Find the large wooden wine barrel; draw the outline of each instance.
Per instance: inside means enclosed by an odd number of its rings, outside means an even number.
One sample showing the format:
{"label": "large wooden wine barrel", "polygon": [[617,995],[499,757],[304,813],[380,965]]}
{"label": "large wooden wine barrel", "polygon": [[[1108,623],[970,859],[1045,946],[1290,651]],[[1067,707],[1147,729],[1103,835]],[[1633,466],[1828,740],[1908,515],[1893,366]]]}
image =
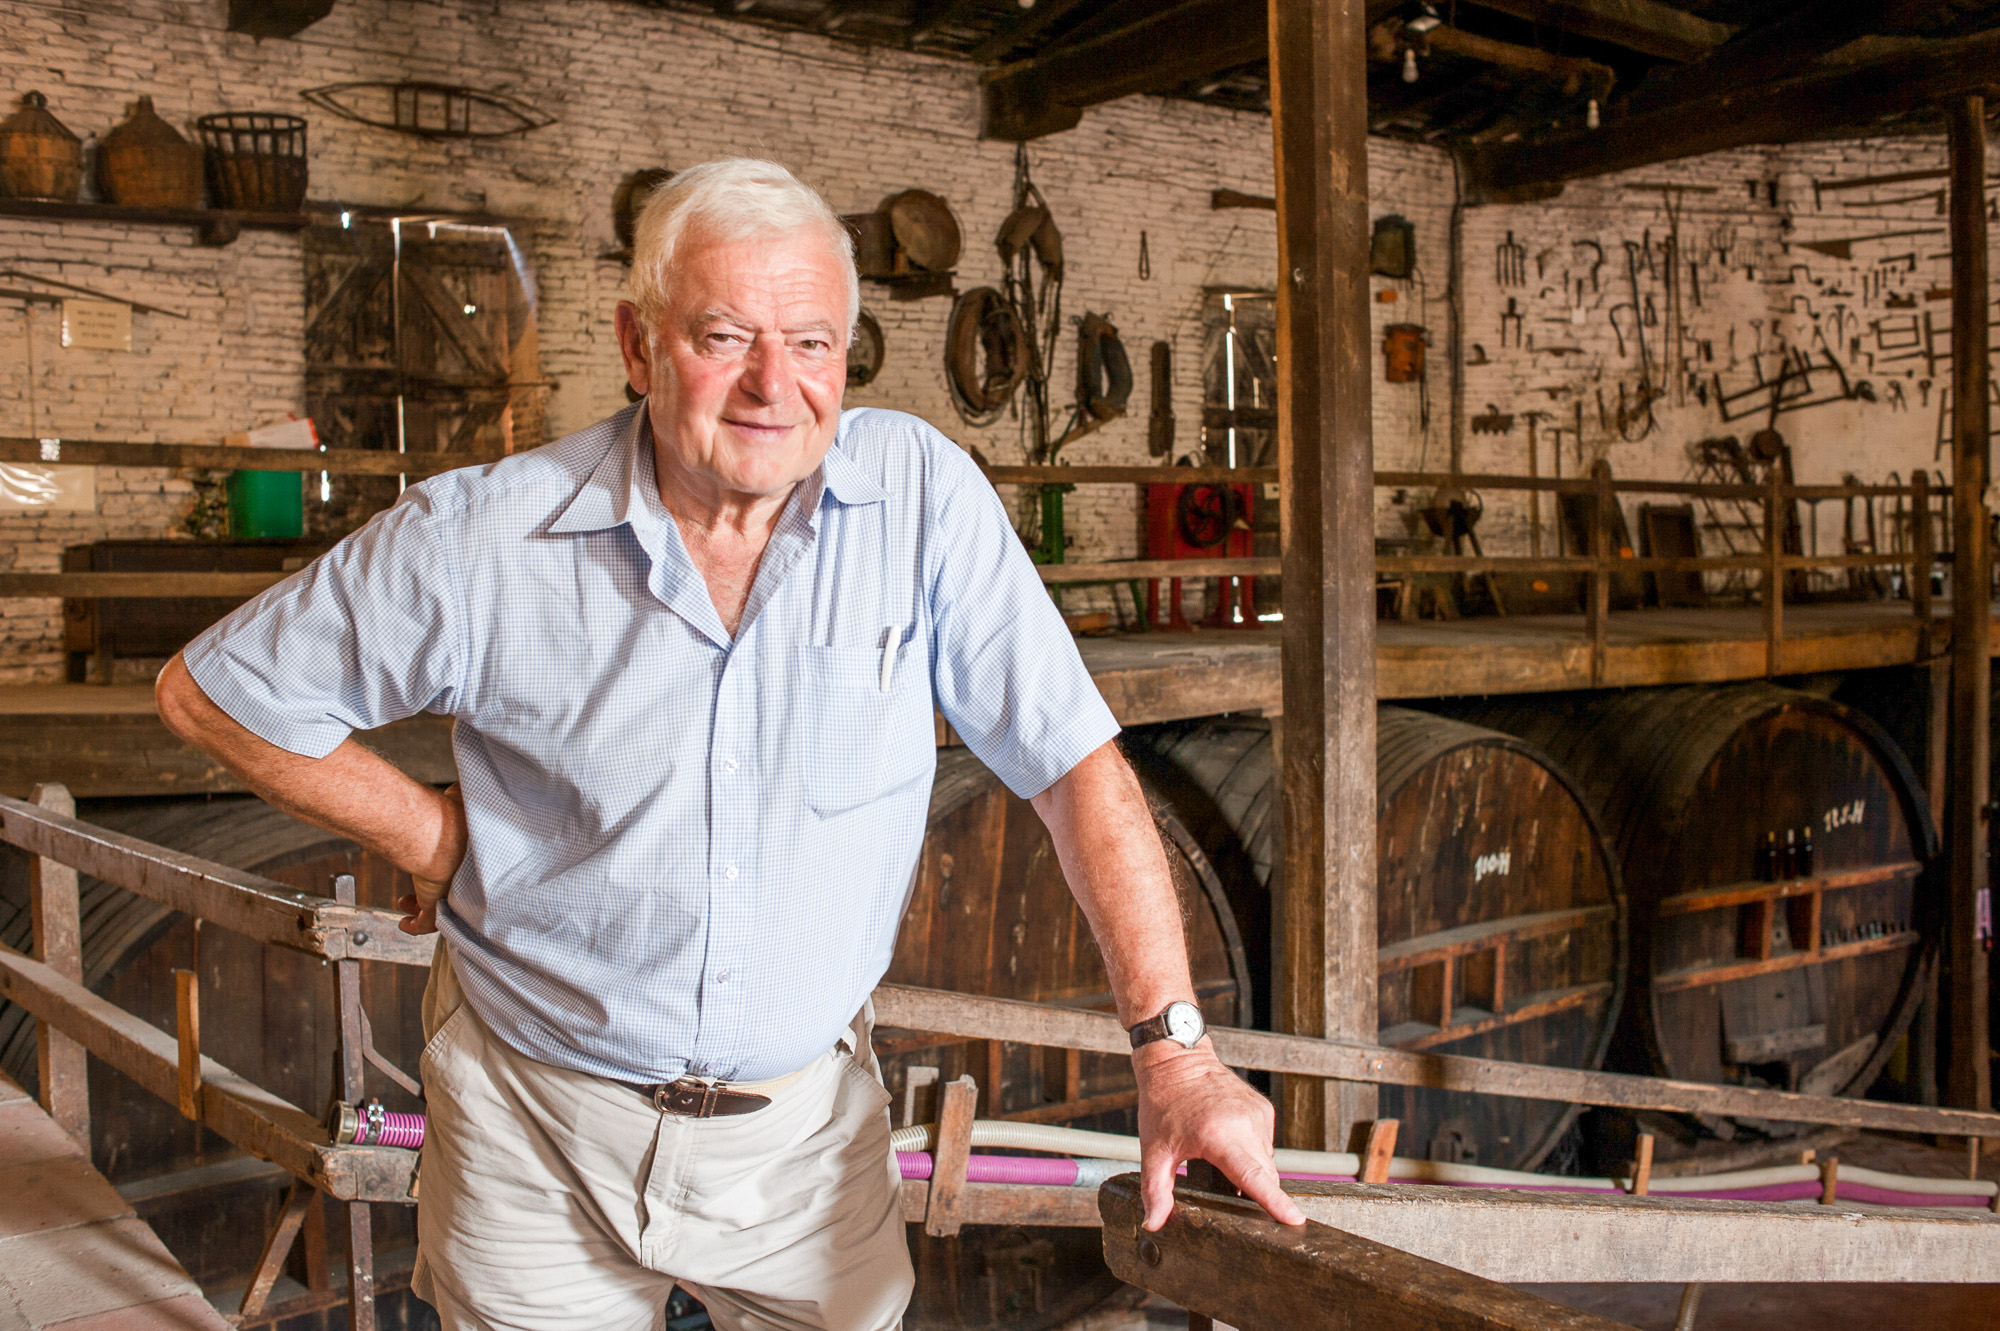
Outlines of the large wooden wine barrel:
{"label": "large wooden wine barrel", "polygon": [[[193,968],[201,977],[203,1052],[314,1115],[329,1101],[337,1036],[332,969],[314,958],[263,945],[88,877],[81,885],[84,980],[93,991],[168,1032],[175,1028],[174,968]],[[118,1185],[143,1185],[135,1205],[199,1282],[211,1287],[248,1275],[289,1177],[246,1157],[222,1139],[181,1117],[177,1109],[93,1058],[89,1078],[94,1162]],[[102,826],[327,895],[336,873],[355,874],[362,904],[388,906],[410,886],[386,863],[333,835],[299,822],[254,799],[108,801],[84,806],[79,815]],[[421,1047],[420,999],[427,974],[420,969],[363,962],[363,991],[376,1045],[386,1058],[413,1074]],[[30,945],[26,855],[0,846],[0,941],[21,949]],[[36,1079],[34,1023],[20,1007],[0,1004],[0,1068],[30,1088]],[[377,1250],[386,1253],[415,1243],[410,1208],[376,1207]],[[371,1069],[368,1089],[392,1109],[420,1110],[414,1099]]]}
{"label": "large wooden wine barrel", "polygon": [[[1879,725],[1830,699],[1758,682],[1453,705],[1453,713],[1540,744],[1576,776],[1600,814],[1618,851],[1633,909],[1633,993],[1615,1055],[1622,1067],[1685,1079],[1859,1095],[1868,1090],[1912,1018],[1941,916],[1928,872],[1937,845],[1926,798],[1904,755]],[[1763,858],[1771,844],[1810,830],[1812,868],[1774,882]]]}
{"label": "large wooden wine barrel", "polygon": [[[1051,839],[1029,803],[1016,797],[966,749],[940,750],[926,837],[887,981],[1107,1011],[1113,1008],[1105,966],[1063,877]],[[918,1284],[906,1325],[921,1328],[1044,1328],[1069,1320],[1116,1290],[1095,1230],[968,1227],[959,1238],[933,1239],[909,1228]],[[1129,1058],[882,1029],[875,1042],[900,1120],[913,1068],[937,1068],[943,1081],[969,1072],[980,1084],[978,1116],[1134,1132],[1136,1096]],[[1210,1024],[1236,1024],[1250,1010],[1251,974],[1222,885],[1192,836],[1169,814],[1160,820],[1188,934],[1193,974],[1202,1008]],[[921,1095],[913,1113],[919,1122],[929,1117]]]}
{"label": "large wooden wine barrel", "polygon": [[[1497,732],[1401,708],[1382,707],[1377,714],[1379,1040],[1388,1045],[1570,1067],[1599,1067],[1617,1019],[1625,969],[1624,907],[1618,872],[1594,816],[1567,775],[1534,746]],[[1144,767],[1223,873],[1254,954],[1269,957],[1269,878],[1278,853],[1275,835],[1276,787],[1268,722],[1227,718],[1153,731]],[[1564,1104],[1419,1089],[1382,1088],[1381,1114],[1402,1120],[1397,1149],[1405,1155],[1533,1169],[1551,1149],[1576,1112]]]}

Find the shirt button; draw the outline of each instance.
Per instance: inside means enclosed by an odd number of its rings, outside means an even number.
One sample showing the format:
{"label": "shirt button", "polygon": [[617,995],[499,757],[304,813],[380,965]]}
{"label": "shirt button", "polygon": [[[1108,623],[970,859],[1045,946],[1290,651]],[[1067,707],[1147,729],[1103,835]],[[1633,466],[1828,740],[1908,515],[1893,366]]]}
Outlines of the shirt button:
{"label": "shirt button", "polygon": [[718,973],[715,978],[716,984],[725,984],[730,981],[732,974],[729,970],[725,970]]}
{"label": "shirt button", "polygon": [[732,864],[725,867],[723,873],[723,877],[727,880],[733,881],[738,875],[738,871],[736,866]]}
{"label": "shirt button", "polygon": [[725,774],[735,774],[738,769],[738,764],[736,760],[732,758],[725,758],[722,763],[722,769]]}

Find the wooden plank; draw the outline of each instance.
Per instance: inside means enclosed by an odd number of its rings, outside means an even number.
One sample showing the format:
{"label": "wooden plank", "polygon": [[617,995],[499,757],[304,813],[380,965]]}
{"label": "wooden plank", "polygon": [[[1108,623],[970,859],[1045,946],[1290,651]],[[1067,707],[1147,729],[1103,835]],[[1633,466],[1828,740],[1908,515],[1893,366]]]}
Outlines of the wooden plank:
{"label": "wooden plank", "polygon": [[1830,1206],[1683,1199],[1668,1195],[1577,1194],[1439,1186],[1302,1183],[1289,1186],[1301,1208],[1315,1221],[1493,1280],[1509,1282],[1869,1282],[1989,1282],[2000,1265],[2000,1220],[1980,1208],[1885,1208],[1845,1202]]}
{"label": "wooden plank", "polygon": [[[1093,1228],[1101,1224],[1095,1188],[1033,1185],[967,1183],[961,1196],[958,1209],[962,1224],[989,1225],[1022,1225]],[[930,1183],[920,1180],[905,1180],[901,1186],[901,1211],[904,1221],[922,1224],[928,1211]]]}
{"label": "wooden plank", "polygon": [[189,597],[252,597],[294,575],[282,572],[47,573],[8,573],[0,573],[0,597],[89,599],[122,598],[167,599]]}
{"label": "wooden plank", "polygon": [[497,456],[465,454],[400,454],[379,450],[338,449],[310,450],[237,447],[219,444],[182,444],[61,439],[51,442],[32,437],[0,436],[0,462],[57,463],[68,465],[187,468],[226,470],[314,472],[325,471],[337,474],[429,476],[464,467],[483,465],[500,460]]}
{"label": "wooden plank", "polygon": [[1224,557],[1177,560],[1132,560],[1038,565],[1037,570],[1044,584],[1212,576],[1273,576],[1282,572],[1279,558]]}
{"label": "wooden plank", "polygon": [[1383,973],[1407,969],[1451,957],[1488,949],[1507,942],[1544,936],[1616,916],[1617,906],[1606,904],[1503,917],[1426,934],[1381,947],[1378,952],[1378,970]]}
{"label": "wooden plank", "polygon": [[[201,1062],[201,1122],[248,1153],[282,1166],[337,1199],[408,1202],[417,1153],[393,1148],[331,1145],[319,1121],[205,1055]],[[132,1079],[151,1094],[172,1104],[178,1097],[178,1045],[173,1037],[11,948],[0,946],[0,998],[12,1001],[81,1042],[89,1052]]]}
{"label": "wooden plank", "polygon": [[[154,713],[151,687],[65,685],[59,686],[0,687],[0,794],[26,797],[35,781],[60,781],[78,797],[244,793],[242,783],[217,761],[172,735]],[[452,718],[425,714],[373,731],[357,732],[355,739],[420,781],[439,786],[457,779],[451,744]]]}
{"label": "wooden plank", "polygon": [[1699,61],[1730,39],[1734,30],[1729,25],[1701,18],[1656,0],[1472,0],[1481,7],[1575,35],[1607,42],[1638,52],[1680,62]]}
{"label": "wooden plank", "polygon": [[1376,1119],[1369,1124],[1365,1144],[1361,1153],[1359,1180],[1371,1183],[1387,1183],[1389,1169],[1399,1131],[1399,1119]]}
{"label": "wooden plank", "polygon": [[1155,466],[989,466],[981,469],[993,485],[1013,484],[1274,484],[1279,482],[1279,469],[1275,467],[1177,467]]}
{"label": "wooden plank", "polygon": [[[1926,1106],[1799,1095],[1793,1093],[1392,1049],[1357,1039],[1321,1039],[1232,1028],[1210,1028],[1217,1054],[1228,1066],[1315,1077],[1672,1112],[1704,1113],[1944,1135],[2000,1137],[2000,1115]],[[872,993],[880,1025],[1113,1054],[1129,1052],[1129,1039],[1114,1015],[897,985],[881,985]]]}
{"label": "wooden plank", "polygon": [[261,1313],[303,1226],[308,1206],[318,1200],[318,1194],[303,1180],[294,1180],[240,1302],[238,1316],[243,1322],[253,1320]]}
{"label": "wooden plank", "polygon": [[[1270,0],[1268,46],[1278,222],[1277,349],[1282,572],[1287,596],[1281,664],[1285,726],[1281,773],[1281,865],[1274,888],[1282,950],[1275,979],[1274,1024],[1304,1035],[1372,1038],[1376,1028],[1374,527],[1369,314],[1365,11],[1361,0]],[[1376,1117],[1373,1090],[1351,1084],[1315,1084],[1292,1076],[1283,1083],[1280,1130],[1287,1145],[1338,1149],[1354,1123]]]}
{"label": "wooden plank", "polygon": [[1169,1221],[1154,1235],[1141,1230],[1142,1209],[1136,1175],[1120,1175],[1099,1189],[1106,1263],[1119,1279],[1166,1297],[1198,1315],[1248,1331],[1294,1331],[1301,1327],[1406,1328],[1416,1331],[1616,1331],[1622,1324],[1566,1308],[1419,1255],[1323,1224],[1290,1227],[1269,1219],[1254,1203],[1178,1188]]}
{"label": "wooden plank", "polygon": [[[29,863],[29,886],[34,957],[67,979],[81,983],[83,975],[78,873],[75,869],[47,857],[35,857]],[[38,1024],[36,1032],[39,1100],[44,1110],[88,1157],[91,1153],[90,1110],[86,1051],[77,1041],[45,1024]],[[31,803],[61,817],[73,816],[76,807],[71,793],[59,783],[42,783],[33,788]]]}
{"label": "wooden plank", "polygon": [[427,966],[436,939],[403,934],[396,926],[400,918],[395,912],[345,905],[293,889],[272,880],[76,820],[0,795],[0,840],[70,865],[97,878],[257,940],[332,960],[349,956]]}
{"label": "wooden plank", "polygon": [[1162,90],[1264,57],[1269,49],[1263,8],[1236,0],[1184,0],[1126,26],[1081,42],[1058,44],[1044,53],[985,74],[981,137],[1019,142],[1074,125],[1081,109],[1135,93]]}
{"label": "wooden plank", "polygon": [[1948,896],[1944,980],[1950,1035],[1946,1099],[1963,1108],[1987,1108],[1992,1104],[1987,959],[1975,922],[1989,883],[1990,618],[1982,604],[1992,584],[1991,517],[1986,498],[1990,467],[1989,264],[1986,202],[1986,101],[1974,94],[1946,106],[1951,182],[1953,461],[1953,571],[1950,780],[1947,789]]}
{"label": "wooden plank", "polygon": [[[2000,31],[1965,38],[1894,46],[1882,59],[1818,67],[1789,58],[1788,70],[1807,70],[1765,83],[1755,81],[1625,116],[1607,115],[1600,129],[1574,128],[1475,148],[1467,171],[1467,199],[1473,203],[1548,196],[1560,183],[1757,143],[1786,142],[1868,127],[1882,118],[1982,93],[1993,81],[1992,71],[2000,61]],[[1743,87],[1756,87],[1756,96],[1743,96]]]}
{"label": "wooden plank", "polygon": [[1770,901],[1886,882],[1920,873],[1923,867],[1914,861],[1900,861],[1887,864],[1867,866],[1807,877],[1765,882],[1751,881],[1694,890],[1662,898],[1653,911],[1660,918],[1741,905],[1756,901]]}
{"label": "wooden plank", "polygon": [[1914,931],[1903,931],[1876,938],[1763,958],[1663,972],[1654,977],[1651,987],[1655,993],[1666,993],[1719,984],[1750,977],[1916,946],[1922,942],[1922,935]]}

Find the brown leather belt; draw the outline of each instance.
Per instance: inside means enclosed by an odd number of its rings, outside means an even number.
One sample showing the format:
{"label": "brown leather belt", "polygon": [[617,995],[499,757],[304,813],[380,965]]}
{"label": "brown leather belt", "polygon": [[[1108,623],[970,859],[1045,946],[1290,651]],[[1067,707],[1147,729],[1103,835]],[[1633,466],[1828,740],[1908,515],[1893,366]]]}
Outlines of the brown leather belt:
{"label": "brown leather belt", "polygon": [[686,1117],[700,1118],[739,1115],[753,1112],[771,1104],[771,1096],[736,1090],[690,1077],[684,1077],[670,1083],[654,1084],[624,1083],[650,1100],[660,1112]]}

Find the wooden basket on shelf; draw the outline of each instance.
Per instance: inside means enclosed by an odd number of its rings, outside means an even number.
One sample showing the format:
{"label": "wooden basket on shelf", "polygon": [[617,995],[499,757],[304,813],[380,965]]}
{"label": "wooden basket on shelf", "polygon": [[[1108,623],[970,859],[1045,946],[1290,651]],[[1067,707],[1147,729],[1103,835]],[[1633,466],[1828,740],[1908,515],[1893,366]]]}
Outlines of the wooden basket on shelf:
{"label": "wooden basket on shelf", "polygon": [[306,122],[302,117],[270,112],[226,112],[201,117],[196,123],[204,148],[209,183],[217,206],[232,210],[298,212],[304,201],[307,183]]}

